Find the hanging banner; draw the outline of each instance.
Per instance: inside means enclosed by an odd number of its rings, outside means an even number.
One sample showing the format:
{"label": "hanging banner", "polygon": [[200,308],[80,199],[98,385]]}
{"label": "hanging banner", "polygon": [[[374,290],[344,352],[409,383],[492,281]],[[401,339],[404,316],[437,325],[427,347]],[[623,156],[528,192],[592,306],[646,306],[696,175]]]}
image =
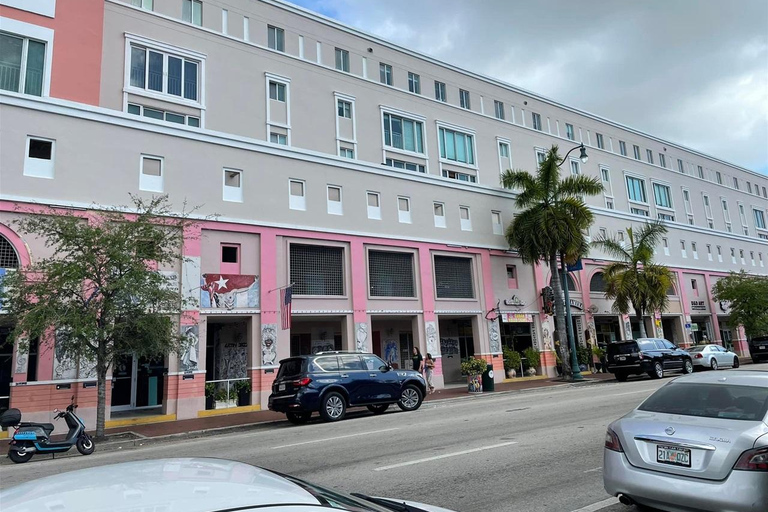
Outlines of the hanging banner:
{"label": "hanging banner", "polygon": [[529,323],[533,321],[533,317],[532,314],[516,313],[501,313],[501,318],[502,322],[507,323]]}

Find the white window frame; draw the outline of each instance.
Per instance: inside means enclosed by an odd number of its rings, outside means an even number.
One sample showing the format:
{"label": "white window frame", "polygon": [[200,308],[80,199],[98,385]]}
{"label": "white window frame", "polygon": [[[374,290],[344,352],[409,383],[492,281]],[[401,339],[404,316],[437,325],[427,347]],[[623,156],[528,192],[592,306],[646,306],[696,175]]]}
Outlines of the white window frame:
{"label": "white window frame", "polygon": [[391,64],[388,64],[384,62],[380,62],[380,83],[389,86],[394,86],[394,81],[393,68]]}
{"label": "white window frame", "polygon": [[[45,44],[45,50],[43,72],[43,79],[41,97],[46,97],[50,96],[50,86],[53,50],[54,30],[4,17],[0,17],[0,25],[2,32],[8,35],[24,39],[22,52],[20,73],[19,90],[16,94],[23,94],[26,72],[26,68],[28,40],[34,40]],[[11,91],[2,91],[5,93]]]}
{"label": "white window frame", "polygon": [[[447,227],[446,223],[446,219],[445,202],[433,201],[433,210],[434,224],[436,228],[445,228]],[[442,215],[437,215],[434,210],[436,205],[440,205],[442,208]]]}
{"label": "white window frame", "polygon": [[692,206],[691,195],[690,189],[686,187],[681,187],[682,194],[683,198],[684,208],[687,219],[688,225],[695,225],[695,219]]}
{"label": "white window frame", "polygon": [[[288,179],[289,204],[289,208],[292,210],[306,211],[306,183],[304,180],[296,179]],[[292,183],[297,183],[301,184],[302,188],[302,195],[298,196],[292,194]]]}
{"label": "white window frame", "polygon": [[574,158],[570,158],[570,174],[573,176],[577,176],[581,175],[581,163],[579,159]]}
{"label": "white window frame", "polygon": [[[460,220],[460,226],[462,231],[472,231],[471,210],[469,206],[461,205],[459,206]],[[465,210],[467,213],[467,219],[462,218],[462,214]]]}
{"label": "white window frame", "polygon": [[697,243],[692,241],[691,244],[691,246],[692,256],[694,260],[698,260],[699,259],[698,254],[698,248]]}
{"label": "white window frame", "polygon": [[[504,138],[500,137],[496,137],[500,175],[504,173],[507,170],[503,164],[502,159],[507,158],[510,163],[510,168],[512,167],[511,148],[511,140]],[[508,156],[504,157],[501,154],[501,146],[506,146],[507,150]]]}
{"label": "white window frame", "polygon": [[[328,184],[326,187],[327,213],[331,215],[343,215],[343,187],[336,185]],[[331,188],[339,190],[339,201],[335,201],[330,199],[329,194]]]}
{"label": "white window frame", "polygon": [[[426,117],[420,115],[381,105],[380,108],[380,114],[381,140],[383,151],[383,161],[386,161],[386,155],[391,152],[398,153],[422,159],[428,159],[428,151],[426,137]],[[421,124],[421,137],[423,153],[402,149],[392,146],[386,145],[386,140],[384,126],[384,115],[387,114],[402,118],[409,121],[417,122]],[[392,132],[390,126],[390,134]]]}
{"label": "white window frame", "polygon": [[[768,232],[768,225],[766,222],[766,211],[762,209],[758,208],[754,206],[750,206],[753,211],[753,216],[755,224],[756,231],[761,231]],[[763,225],[762,227],[758,226],[758,217],[757,213],[760,213]]]}
{"label": "white window frame", "polygon": [[[647,178],[644,176],[624,171],[624,186],[626,191],[626,195],[627,199],[630,204],[641,205],[646,208],[646,209],[650,207],[649,198],[649,192],[647,184]],[[645,195],[645,202],[632,199],[629,193],[630,188],[628,185],[627,178],[631,178],[639,180],[643,182],[643,187]]]}
{"label": "white window frame", "polygon": [[599,133],[596,132],[596,144],[598,149],[605,149],[604,141],[604,137],[603,134]]}
{"label": "white window frame", "polygon": [[421,94],[421,86],[420,75],[409,71],[408,74],[408,80],[409,92],[416,94]]}
{"label": "white window frame", "polygon": [[[23,175],[30,177],[48,179],[54,179],[55,175],[55,163],[56,141],[50,138],[34,136],[26,136],[24,159]],[[51,159],[49,160],[34,158],[29,157],[30,146],[32,140],[37,140],[51,143]]]}
{"label": "white window frame", "polygon": [[663,251],[665,255],[666,256],[670,256],[670,250],[668,242],[668,238],[664,237],[666,238],[662,238]]}
{"label": "white window frame", "polygon": [[[195,26],[202,26],[203,22],[203,2],[200,0],[182,0],[182,4],[189,2],[190,6],[190,20],[183,19],[183,4],[182,7],[182,20],[183,22],[191,24]],[[200,23],[195,23],[194,12],[194,5],[199,3],[200,7]]]}
{"label": "white window frame", "polygon": [[[615,209],[615,200],[613,192],[611,177],[610,173],[610,169],[607,165],[600,164],[599,167],[600,179],[603,186],[603,194],[605,202],[606,209]],[[604,178],[604,173],[607,173],[608,178],[606,181]],[[609,204],[610,203],[613,207],[610,207]]]}
{"label": "white window frame", "polygon": [[685,240],[682,240],[680,241],[681,245],[681,257],[687,259],[687,255],[686,244]]}
{"label": "white window frame", "polygon": [[712,251],[711,244],[708,244],[706,245],[707,249],[707,257],[708,261],[713,261],[713,256]]}
{"label": "white window frame", "polygon": [[532,118],[532,129],[539,131],[543,131],[543,127],[540,114],[535,112],[531,112]]}
{"label": "white window frame", "polygon": [[[267,24],[267,44],[268,48],[278,52],[285,53],[285,31],[283,28],[273,25]],[[271,30],[274,34],[275,47],[269,46],[270,34]],[[277,36],[282,32],[282,48],[280,48],[280,38]]]}
{"label": "white window frame", "polygon": [[[244,174],[241,169],[227,168],[223,168],[222,179],[223,194],[222,199],[228,202],[243,202]],[[226,184],[228,173],[236,173],[240,176],[239,187],[230,186]]]}
{"label": "white window frame", "polygon": [[[670,183],[658,180],[651,178],[651,187],[654,198],[653,204],[657,210],[661,210],[665,212],[670,212],[674,214],[675,209],[674,206],[674,201],[672,193],[672,187]],[[671,206],[667,207],[661,206],[657,203],[656,192],[654,185],[658,185],[662,187],[666,187],[668,193],[669,199]]]}
{"label": "white window frame", "polygon": [[494,100],[494,114],[496,118],[496,119],[505,120],[505,114],[504,103],[498,100]]}
{"label": "white window frame", "polygon": [[[165,173],[164,164],[164,157],[156,155],[146,154],[141,154],[139,164],[139,189],[143,191],[152,192],[163,193],[164,189],[164,177]],[[144,159],[159,160],[160,162],[160,176],[155,176],[143,174]]]}
{"label": "white window frame", "polygon": [[706,192],[702,192],[702,203],[704,207],[705,215],[709,228],[712,229],[714,228],[714,219],[712,211],[711,198]]}
{"label": "white window frame", "polygon": [[467,90],[459,88],[459,103],[460,107],[467,110],[471,110],[471,99],[470,92]]}
{"label": "white window frame", "polygon": [[651,149],[646,149],[646,155],[647,163],[654,165],[653,152]]}
{"label": "white window frame", "polygon": [[[272,127],[280,128],[286,131],[286,145],[291,147],[292,143],[291,136],[292,132],[291,123],[291,94],[290,87],[291,79],[286,77],[265,72],[266,124],[267,140],[271,140]],[[270,99],[270,81],[285,86],[285,97],[286,123],[272,121],[271,116],[271,101],[283,102],[276,100]]]}
{"label": "white window frame", "polygon": [[622,156],[627,157],[626,144],[626,142],[624,141],[619,140],[619,144],[620,154]]}
{"label": "white window frame", "polygon": [[339,156],[343,158],[350,159],[355,159],[355,153],[354,149],[343,146],[339,148]]}
{"label": "white window frame", "polygon": [[641,161],[641,149],[639,145],[633,145],[633,156],[635,160],[640,161]]}
{"label": "white window frame", "polygon": [[[539,147],[534,147],[534,154],[536,166],[537,169],[546,158],[547,151],[543,148]],[[542,155],[541,162],[539,160],[539,156]]]}
{"label": "white window frame", "polygon": [[[368,190],[366,193],[366,197],[367,215],[368,219],[375,220],[382,220],[381,209],[381,194],[378,192]],[[376,196],[378,206],[370,206],[369,201],[370,196]]]}
{"label": "white window frame", "polygon": [[739,216],[742,227],[743,234],[749,236],[749,231],[748,220],[746,214],[746,208],[743,202],[737,202],[737,207],[739,212]]}
{"label": "white window frame", "polygon": [[723,262],[722,249],[722,247],[718,245],[717,247],[716,245],[718,256],[718,262],[721,263]]}
{"label": "white window frame", "polygon": [[151,11],[153,10],[153,0],[131,0],[130,3],[135,7]]}
{"label": "white window frame", "polygon": [[[335,47],[334,52],[334,66],[336,70],[347,73],[350,73],[351,66],[350,65],[350,54],[348,50],[339,47]],[[320,48],[318,45],[318,64],[320,61],[319,56],[321,55]],[[320,42],[317,43],[320,45]]]}
{"label": "white window frame", "polygon": [[[438,120],[436,122],[436,130],[438,153],[440,165],[440,173],[442,176],[442,166],[444,164],[472,169],[477,171],[479,168],[479,157],[477,151],[477,135],[475,130]],[[441,156],[440,147],[440,130],[441,128],[445,130],[449,130],[454,132],[458,132],[466,136],[470,136],[472,140],[472,148],[474,160],[474,164],[468,164],[466,163],[448,159]]]}
{"label": "white window frame", "polygon": [[444,103],[447,102],[447,88],[446,83],[435,80],[435,99]]}
{"label": "white window frame", "polygon": [[723,216],[725,223],[727,232],[732,232],[732,222],[730,214],[730,210],[728,204],[727,198],[721,196],[720,199],[721,204],[721,208],[723,212]]}
{"label": "white window frame", "polygon": [[[405,196],[398,196],[396,205],[398,213],[398,221],[401,223],[412,224],[411,209],[411,202],[409,197]],[[407,205],[407,210],[400,210],[400,204],[401,200],[405,201]]]}
{"label": "white window frame", "polygon": [[[491,210],[492,231],[494,235],[503,235],[503,221],[502,212],[499,210]],[[494,222],[498,216],[499,222]]]}
{"label": "white window frame", "polygon": [[659,166],[665,168],[666,168],[666,157],[664,154],[664,153],[659,152]]}
{"label": "white window frame", "polygon": [[[351,145],[355,156],[358,154],[356,111],[356,97],[336,91],[333,92],[334,103],[334,113],[336,136],[337,154],[340,154],[342,144],[347,145]],[[352,123],[352,138],[341,137],[340,118],[345,119],[350,119]],[[338,116],[338,108],[339,102],[345,102],[350,104],[350,118]]]}

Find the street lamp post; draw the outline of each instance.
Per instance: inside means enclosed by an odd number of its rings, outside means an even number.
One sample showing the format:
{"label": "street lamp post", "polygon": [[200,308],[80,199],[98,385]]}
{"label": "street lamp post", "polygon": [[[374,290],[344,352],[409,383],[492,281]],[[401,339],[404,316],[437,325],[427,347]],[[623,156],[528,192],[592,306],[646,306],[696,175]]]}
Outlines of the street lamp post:
{"label": "street lamp post", "polygon": [[[580,370],[576,349],[575,338],[573,330],[567,274],[567,265],[565,259],[565,254],[561,252],[561,266],[562,274],[561,279],[564,292],[564,298],[566,313],[566,329],[571,357],[571,364],[573,379],[576,381],[583,380]],[[568,156],[576,149],[580,149],[580,161],[586,165],[588,158],[585,147],[582,142],[580,145],[575,147],[568,151],[563,159],[558,163],[558,167],[567,160]]]}

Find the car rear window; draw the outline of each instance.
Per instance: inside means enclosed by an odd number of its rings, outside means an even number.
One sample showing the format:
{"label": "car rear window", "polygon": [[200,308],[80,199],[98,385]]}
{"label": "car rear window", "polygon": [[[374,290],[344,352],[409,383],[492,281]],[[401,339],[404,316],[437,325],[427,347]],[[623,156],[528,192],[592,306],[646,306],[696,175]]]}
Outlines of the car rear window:
{"label": "car rear window", "polygon": [[637,343],[633,341],[629,342],[625,342],[615,343],[608,344],[608,354],[630,354],[638,351]]}
{"label": "car rear window", "polygon": [[302,367],[303,359],[297,359],[290,359],[282,361],[276,378],[278,379],[284,377],[290,377],[298,375],[302,372]]}
{"label": "car rear window", "polygon": [[751,386],[705,383],[672,383],[661,388],[640,405],[639,410],[670,414],[751,421],[759,421],[764,418],[768,409],[768,388]]}
{"label": "car rear window", "polygon": [[685,349],[689,352],[701,352],[707,349],[708,346],[704,345],[706,346],[694,346],[687,349]]}

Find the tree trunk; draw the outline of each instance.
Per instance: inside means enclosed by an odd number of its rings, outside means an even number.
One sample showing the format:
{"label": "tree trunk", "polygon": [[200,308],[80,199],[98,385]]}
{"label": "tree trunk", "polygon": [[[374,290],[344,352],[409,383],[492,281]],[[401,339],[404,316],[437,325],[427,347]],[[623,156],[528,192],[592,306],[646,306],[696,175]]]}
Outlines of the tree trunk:
{"label": "tree trunk", "polygon": [[549,265],[552,277],[551,281],[554,294],[555,304],[555,314],[557,321],[557,332],[559,343],[563,374],[567,380],[572,380],[572,370],[570,362],[570,353],[568,349],[568,341],[566,328],[565,307],[563,294],[557,262],[557,255],[554,253],[549,256]]}
{"label": "tree trunk", "polygon": [[108,363],[104,349],[100,346],[97,355],[97,407],[96,430],[96,438],[104,438],[105,422],[106,396],[106,376],[108,368]]}
{"label": "tree trunk", "polygon": [[636,307],[635,308],[636,316],[639,322],[640,336],[642,338],[648,337],[647,336],[646,330],[644,322],[644,318],[642,310]]}

